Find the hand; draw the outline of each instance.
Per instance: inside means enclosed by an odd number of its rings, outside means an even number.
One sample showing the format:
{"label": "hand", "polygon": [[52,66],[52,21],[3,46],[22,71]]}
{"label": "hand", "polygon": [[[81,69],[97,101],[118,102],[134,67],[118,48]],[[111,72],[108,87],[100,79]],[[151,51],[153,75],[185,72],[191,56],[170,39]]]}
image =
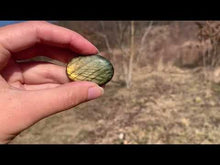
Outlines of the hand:
{"label": "hand", "polygon": [[64,67],[44,62],[27,62],[19,63],[15,60],[28,59],[35,56],[46,56],[66,63],[77,54],[88,55],[93,54],[97,54],[98,50],[88,41],[80,35],[68,29],[45,22],[32,21],[11,25],[0,28],[0,143],[8,143],[17,135],[22,131],[26,129],[40,120],[48,116],[73,107],[83,102],[97,98],[103,94],[103,89],[94,83],[90,82],[70,82],[66,75]]}

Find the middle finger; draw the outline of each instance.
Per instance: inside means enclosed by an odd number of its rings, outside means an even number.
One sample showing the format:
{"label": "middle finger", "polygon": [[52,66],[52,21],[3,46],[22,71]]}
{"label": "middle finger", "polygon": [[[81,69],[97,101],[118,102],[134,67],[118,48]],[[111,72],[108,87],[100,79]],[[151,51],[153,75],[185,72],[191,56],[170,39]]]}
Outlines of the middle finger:
{"label": "middle finger", "polygon": [[23,60],[32,58],[38,56],[44,56],[60,61],[64,63],[67,63],[74,57],[78,55],[70,50],[63,48],[61,48],[49,45],[37,44],[32,47],[25,50],[20,51],[13,54],[13,58],[16,60]]}
{"label": "middle finger", "polygon": [[53,64],[45,62],[26,62],[24,63],[19,63],[19,65],[21,69],[23,76],[25,85],[26,84],[37,84],[50,83],[54,83],[63,84],[71,81],[67,78],[66,69],[64,66],[60,66]]}

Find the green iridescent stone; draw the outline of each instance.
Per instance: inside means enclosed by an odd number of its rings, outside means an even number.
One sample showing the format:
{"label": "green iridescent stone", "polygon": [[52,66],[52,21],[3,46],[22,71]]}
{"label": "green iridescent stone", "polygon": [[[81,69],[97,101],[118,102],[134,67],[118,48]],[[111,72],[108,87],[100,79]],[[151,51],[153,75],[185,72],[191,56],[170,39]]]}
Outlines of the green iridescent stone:
{"label": "green iridescent stone", "polygon": [[90,55],[88,56],[81,56],[75,57],[68,63],[66,71],[69,78],[70,79],[74,81],[90,81],[95,83],[99,85],[103,85],[110,81],[112,78],[114,73],[114,69],[113,66],[110,61],[103,57],[104,56],[96,55]]}

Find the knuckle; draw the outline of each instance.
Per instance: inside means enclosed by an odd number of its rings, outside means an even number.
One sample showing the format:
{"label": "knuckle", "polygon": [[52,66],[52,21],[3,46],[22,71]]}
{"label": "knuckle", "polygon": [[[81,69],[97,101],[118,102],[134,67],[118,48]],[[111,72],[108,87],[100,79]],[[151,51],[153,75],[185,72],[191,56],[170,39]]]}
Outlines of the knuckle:
{"label": "knuckle", "polygon": [[25,22],[26,24],[32,26],[34,28],[36,28],[47,25],[48,24],[50,24],[46,21],[29,21]]}

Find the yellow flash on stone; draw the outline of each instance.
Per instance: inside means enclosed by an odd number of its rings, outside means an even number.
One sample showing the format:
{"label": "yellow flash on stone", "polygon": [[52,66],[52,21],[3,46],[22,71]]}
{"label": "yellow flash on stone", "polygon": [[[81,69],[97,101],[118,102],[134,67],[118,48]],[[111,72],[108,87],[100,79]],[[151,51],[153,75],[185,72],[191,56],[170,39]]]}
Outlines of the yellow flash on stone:
{"label": "yellow flash on stone", "polygon": [[110,81],[112,78],[114,73],[114,69],[112,64],[105,58],[99,55],[91,55],[87,56],[79,56],[74,58],[68,63],[66,71],[69,78],[74,81],[89,81],[97,83],[99,85],[103,85]]}

